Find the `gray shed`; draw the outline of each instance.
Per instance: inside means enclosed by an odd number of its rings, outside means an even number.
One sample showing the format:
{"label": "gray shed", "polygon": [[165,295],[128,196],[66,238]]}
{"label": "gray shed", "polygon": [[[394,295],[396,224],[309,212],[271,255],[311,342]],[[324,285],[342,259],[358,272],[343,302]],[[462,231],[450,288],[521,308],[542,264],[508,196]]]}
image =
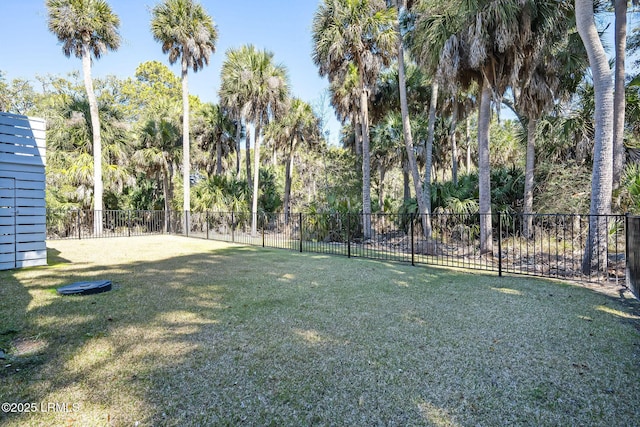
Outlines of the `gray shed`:
{"label": "gray shed", "polygon": [[45,169],[46,158],[45,120],[25,116],[0,112],[0,270],[42,265],[47,265],[46,244]]}

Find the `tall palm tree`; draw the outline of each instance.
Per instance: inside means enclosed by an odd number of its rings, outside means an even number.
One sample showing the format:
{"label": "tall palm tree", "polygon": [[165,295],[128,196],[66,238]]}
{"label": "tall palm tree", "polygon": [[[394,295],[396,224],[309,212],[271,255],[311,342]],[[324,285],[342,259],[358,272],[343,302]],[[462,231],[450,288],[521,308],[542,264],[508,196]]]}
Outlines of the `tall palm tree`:
{"label": "tall palm tree", "polygon": [[348,121],[352,124],[354,141],[353,151],[358,159],[362,153],[362,136],[360,123],[359,82],[358,72],[354,63],[349,65],[334,75],[330,82],[329,90],[332,104],[339,120],[344,124]]}
{"label": "tall palm tree", "polygon": [[[171,211],[171,201],[173,197],[173,176],[176,164],[179,160],[180,136],[180,130],[175,119],[168,114],[172,109],[170,105],[164,104],[166,108],[158,109],[156,114],[143,121],[139,133],[139,138],[141,145],[132,156],[136,168],[149,174],[157,175],[162,183],[165,213]],[[165,231],[169,231],[169,215],[165,214],[165,222],[164,227]]]}
{"label": "tall palm tree", "polygon": [[614,116],[613,139],[613,183],[614,189],[618,187],[624,162],[624,137],[625,115],[625,65],[626,53],[627,15],[628,0],[612,0],[615,15],[614,28],[615,60],[614,83]]}
{"label": "tall palm tree", "polygon": [[187,228],[190,208],[190,151],[189,128],[189,110],[188,71],[190,67],[195,73],[208,65],[211,54],[215,51],[215,44],[217,40],[217,31],[213,19],[208,15],[203,6],[193,0],[165,0],[152,9],[151,31],[154,39],[162,44],[162,52],[169,55],[169,61],[172,65],[180,59],[181,67],[183,113],[183,209],[185,213]]}
{"label": "tall palm tree", "polygon": [[586,55],[582,43],[575,32],[575,22],[573,10],[570,4],[559,2],[551,14],[544,15],[535,28],[539,42],[545,46],[544,52],[538,56],[525,58],[525,64],[521,69],[519,81],[513,85],[512,91],[515,98],[515,110],[526,128],[527,142],[525,172],[523,236],[531,237],[533,220],[533,198],[536,130],[538,122],[545,113],[549,112],[556,102],[566,101],[575,93],[588,65]]}
{"label": "tall palm tree", "polygon": [[[629,0],[612,0],[615,15],[614,30],[615,60],[614,83],[614,109],[613,152],[614,159],[613,174],[613,187],[617,188],[619,185],[625,157],[624,139],[625,117],[625,67],[627,40],[627,13]],[[631,5],[636,5],[640,4],[640,0],[630,0]]]}
{"label": "tall palm tree", "polygon": [[402,115],[396,111],[389,111],[376,125],[372,127],[371,138],[372,163],[378,170],[379,175],[378,190],[378,199],[381,211],[384,211],[384,183],[386,172],[395,165],[406,163],[407,154],[405,141],[403,141],[404,131],[402,120]]}
{"label": "tall palm tree", "polygon": [[381,67],[390,63],[397,53],[396,8],[388,8],[384,0],[324,0],[318,7],[313,19],[312,32],[314,47],[312,57],[322,76],[327,76],[331,80],[349,65],[355,65],[359,75],[360,120],[362,128],[363,178],[363,227],[365,240],[371,237],[371,218],[369,130],[368,104],[371,90]]}
{"label": "tall palm tree", "polygon": [[285,181],[283,207],[285,216],[285,223],[288,223],[290,216],[291,192],[293,168],[294,168],[294,155],[303,142],[308,144],[319,141],[320,137],[320,123],[310,104],[307,103],[298,98],[294,98],[291,102],[290,107],[284,115],[279,120],[271,122],[264,134],[275,141],[281,140],[286,157],[285,172]]}
{"label": "tall palm tree", "polygon": [[599,268],[603,269],[606,265],[607,234],[606,218],[601,216],[610,214],[611,210],[612,185],[613,177],[613,82],[607,56],[599,36],[594,19],[594,8],[592,0],[575,0],[575,9],[577,28],[586,49],[592,74],[595,96],[595,133],[591,196],[589,233],[582,264],[583,273],[589,274]]}
{"label": "tall palm tree", "polygon": [[[237,49],[231,49],[226,52],[221,71],[221,85],[218,93],[221,107],[228,111],[236,122],[236,141],[238,152],[240,154],[240,141],[242,130],[245,127],[245,163],[247,182],[251,190],[252,184],[251,161],[250,147],[251,149],[251,132],[247,126],[247,112],[243,110],[244,105],[246,104],[250,93],[251,74],[250,65],[252,61],[251,57],[255,55],[255,47],[251,45],[245,45]],[[236,175],[239,176],[239,168],[240,158],[238,153]]]}
{"label": "tall palm tree", "polygon": [[206,170],[207,175],[221,175],[223,172],[223,153],[229,153],[236,148],[234,139],[236,128],[234,123],[230,118],[227,112],[218,104],[206,103],[201,107],[197,113],[195,134],[200,147],[204,152],[203,166]]}
{"label": "tall palm tree", "polygon": [[93,148],[94,220],[94,233],[100,235],[102,231],[103,189],[102,168],[102,150],[99,113],[97,99],[94,91],[91,70],[92,57],[98,59],[109,50],[117,50],[120,44],[120,37],[118,30],[120,22],[118,17],[111,9],[108,3],[104,0],[47,0],[48,20],[48,28],[58,39],[62,44],[63,53],[69,58],[72,54],[81,59],[85,86],[89,103],[93,141]]}
{"label": "tall palm tree", "polygon": [[550,13],[557,2],[525,0],[502,0],[490,1],[482,0],[449,2],[446,6],[439,6],[440,13],[433,13],[424,0],[418,6],[423,5],[422,26],[418,20],[415,33],[421,36],[414,44],[417,49],[417,56],[431,58],[428,63],[437,62],[441,81],[453,86],[449,91],[453,92],[459,87],[465,88],[477,81],[481,92],[478,113],[478,150],[480,229],[480,248],[482,253],[493,252],[491,217],[490,165],[489,158],[489,128],[491,113],[491,103],[494,98],[500,101],[507,88],[517,81],[524,63],[523,58],[534,57],[540,54],[544,46],[535,39],[534,24],[541,14]]}
{"label": "tall palm tree", "polygon": [[245,120],[253,125],[255,137],[254,150],[253,190],[252,207],[252,235],[257,234],[257,209],[259,184],[260,148],[263,136],[262,129],[273,119],[287,110],[289,97],[289,83],[286,67],[274,63],[272,52],[265,50],[258,50],[252,45],[246,45],[236,51],[229,51],[222,68],[221,102],[235,106]]}
{"label": "tall palm tree", "polygon": [[423,234],[426,238],[430,238],[431,234],[430,211],[423,195],[422,186],[415,154],[413,138],[410,121],[407,97],[407,84],[406,80],[404,43],[401,31],[401,14],[403,10],[407,8],[407,0],[394,0],[398,15],[396,28],[397,34],[398,76],[398,83],[402,123],[404,140],[406,149],[407,163],[413,179],[415,193],[418,206],[418,212],[422,221],[422,226]]}
{"label": "tall palm tree", "polygon": [[[440,89],[441,72],[442,66],[440,56],[448,37],[460,28],[462,16],[459,12],[454,4],[441,3],[425,0],[413,2],[411,10],[414,27],[413,31],[408,35],[408,44],[419,65],[431,75],[431,93],[428,114],[428,132],[425,147],[425,174],[423,186],[423,195],[426,212],[427,237],[430,237],[431,227],[430,221],[431,207],[431,180],[433,161],[433,147],[438,100]],[[450,87],[450,92],[455,92]]]}

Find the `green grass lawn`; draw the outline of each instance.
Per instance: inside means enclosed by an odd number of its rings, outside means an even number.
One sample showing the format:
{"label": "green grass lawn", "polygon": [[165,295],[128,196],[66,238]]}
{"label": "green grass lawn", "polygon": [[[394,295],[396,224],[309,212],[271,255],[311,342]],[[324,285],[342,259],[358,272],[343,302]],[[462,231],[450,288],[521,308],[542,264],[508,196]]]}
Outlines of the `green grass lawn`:
{"label": "green grass lawn", "polygon": [[[238,246],[172,236],[48,242],[50,267],[0,272],[0,347],[9,354],[0,363],[0,402],[37,404],[37,412],[17,414],[0,412],[0,425],[174,425],[334,425],[338,426],[407,425],[459,426],[534,425],[637,426],[640,393],[640,308],[637,301],[576,286],[524,277],[505,277],[303,253]],[[111,279],[117,286],[109,292],[93,296],[61,297],[55,293],[56,286],[91,279]],[[49,403],[67,404],[67,412],[48,408]]]}

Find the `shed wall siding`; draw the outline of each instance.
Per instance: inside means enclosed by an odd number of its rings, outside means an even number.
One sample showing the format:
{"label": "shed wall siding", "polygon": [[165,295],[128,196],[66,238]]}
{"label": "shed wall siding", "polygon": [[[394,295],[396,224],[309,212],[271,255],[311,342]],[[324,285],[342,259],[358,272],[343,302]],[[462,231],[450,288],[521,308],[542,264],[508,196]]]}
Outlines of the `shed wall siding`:
{"label": "shed wall siding", "polygon": [[46,146],[45,135],[46,125],[44,120],[14,114],[0,113],[0,270],[47,264],[45,239],[46,230],[45,181]]}

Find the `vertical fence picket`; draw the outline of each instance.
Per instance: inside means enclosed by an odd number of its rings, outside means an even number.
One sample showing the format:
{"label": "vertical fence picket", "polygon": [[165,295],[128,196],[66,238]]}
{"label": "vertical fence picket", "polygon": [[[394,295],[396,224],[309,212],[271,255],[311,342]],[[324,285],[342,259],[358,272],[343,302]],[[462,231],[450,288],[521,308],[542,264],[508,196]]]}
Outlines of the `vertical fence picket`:
{"label": "vertical fence picket", "polygon": [[299,248],[299,252],[302,253],[303,251],[303,215],[301,211],[299,214],[299,235],[300,239]]}
{"label": "vertical fence picket", "polygon": [[351,216],[349,212],[347,212],[347,254],[348,258],[351,258],[351,225],[350,216]]}
{"label": "vertical fence picket", "polygon": [[498,276],[502,278],[502,212],[498,213],[498,225],[499,223],[498,232]]}
{"label": "vertical fence picket", "polygon": [[415,255],[414,234],[414,218],[413,214],[409,216],[410,228],[410,235],[411,255],[411,265],[415,267]]}

